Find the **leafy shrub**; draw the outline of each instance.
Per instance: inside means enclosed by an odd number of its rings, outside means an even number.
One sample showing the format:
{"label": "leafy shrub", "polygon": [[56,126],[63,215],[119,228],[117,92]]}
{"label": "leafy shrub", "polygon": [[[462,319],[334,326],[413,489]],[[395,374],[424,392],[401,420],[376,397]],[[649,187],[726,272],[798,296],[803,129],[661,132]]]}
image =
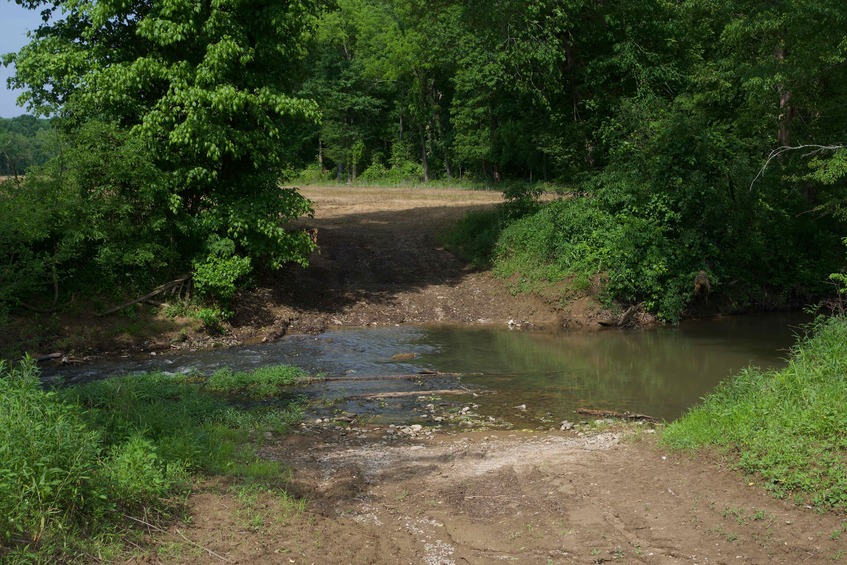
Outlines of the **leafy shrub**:
{"label": "leafy shrub", "polygon": [[237,289],[236,282],[251,272],[252,268],[250,257],[243,257],[236,254],[235,244],[230,238],[222,238],[214,235],[209,239],[207,255],[203,259],[194,261],[194,273],[193,278],[195,286],[200,294],[225,301],[231,299]]}
{"label": "leafy shrub", "polygon": [[217,307],[212,306],[197,309],[194,316],[203,323],[204,327],[210,332],[215,333],[219,333],[223,332],[222,323],[226,317],[224,311]]}
{"label": "leafy shrub", "polygon": [[296,179],[299,183],[306,184],[322,184],[333,180],[332,176],[332,172],[324,169],[317,163],[313,163],[309,165],[298,174]]}
{"label": "leafy shrub", "polygon": [[178,485],[186,485],[187,477],[182,466],[178,463],[165,464],[159,459],[154,443],[136,431],[128,440],[113,447],[108,458],[104,464],[104,471],[107,481],[107,488],[110,500],[126,511],[161,506],[161,500],[175,490]]}
{"label": "leafy shrub", "polygon": [[498,238],[506,222],[501,208],[467,212],[464,217],[454,224],[439,236],[440,243],[477,268],[490,268],[493,258],[493,252]]}
{"label": "leafy shrub", "polygon": [[608,268],[612,250],[617,238],[616,227],[612,218],[594,206],[591,201],[579,199],[557,201],[541,208],[537,213],[526,216],[516,221],[503,231],[496,245],[496,273],[505,278],[520,275],[518,287],[526,290],[539,283],[558,281],[573,276],[575,286],[585,286],[592,276]]}

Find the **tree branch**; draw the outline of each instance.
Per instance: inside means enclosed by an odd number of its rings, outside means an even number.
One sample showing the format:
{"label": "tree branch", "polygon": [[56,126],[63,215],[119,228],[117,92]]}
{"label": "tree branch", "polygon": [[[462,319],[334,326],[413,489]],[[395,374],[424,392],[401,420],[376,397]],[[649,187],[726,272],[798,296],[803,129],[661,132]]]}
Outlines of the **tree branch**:
{"label": "tree branch", "polygon": [[750,186],[748,190],[752,191],[754,183],[761,177],[772,160],[790,151],[804,150],[811,149],[802,157],[807,157],[815,155],[825,151],[838,151],[836,150],[847,148],[845,144],[831,145],[806,144],[797,146],[782,146],[771,151],[765,163],[751,182]]}
{"label": "tree branch", "polygon": [[130,306],[149,299],[158,294],[176,286],[186,282],[191,276],[189,273],[179,278],[161,285],[149,293],[113,308],[104,312],[95,314],[96,316],[100,317],[108,315],[119,311]]}

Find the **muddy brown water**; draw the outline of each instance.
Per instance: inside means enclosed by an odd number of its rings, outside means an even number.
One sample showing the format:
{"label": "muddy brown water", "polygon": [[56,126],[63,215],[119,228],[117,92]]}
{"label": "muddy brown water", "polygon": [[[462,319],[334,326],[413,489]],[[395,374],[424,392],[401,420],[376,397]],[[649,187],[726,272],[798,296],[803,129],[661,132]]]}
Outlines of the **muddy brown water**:
{"label": "muddy brown water", "polygon": [[434,405],[444,411],[470,405],[475,412],[519,426],[557,425],[563,419],[581,419],[574,412],[579,408],[641,413],[668,420],[678,417],[725,378],[750,365],[771,369],[785,365],[789,350],[808,318],[797,314],[770,314],[684,322],[680,325],[644,330],[614,330],[586,333],[556,333],[452,326],[423,328],[406,326],[334,331],[315,336],[287,336],[277,342],[209,351],[106,360],[88,365],[44,370],[47,378],[61,377],[68,385],[116,375],[130,375],[149,371],[210,373],[225,366],[241,371],[272,364],[294,364],[323,379],[295,389],[313,401],[307,417],[326,417],[346,410],[379,422],[425,421]]}

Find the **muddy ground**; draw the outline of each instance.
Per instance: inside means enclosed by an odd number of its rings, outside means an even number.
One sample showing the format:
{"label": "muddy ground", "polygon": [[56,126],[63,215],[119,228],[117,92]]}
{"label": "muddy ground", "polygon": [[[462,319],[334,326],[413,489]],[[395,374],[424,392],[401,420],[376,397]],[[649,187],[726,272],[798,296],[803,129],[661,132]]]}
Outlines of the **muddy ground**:
{"label": "muddy ground", "polygon": [[[650,424],[632,425],[587,421],[570,430],[470,430],[459,422],[436,427],[363,424],[353,422],[306,422],[291,436],[262,438],[256,449],[266,458],[282,462],[290,472],[283,478],[289,497],[216,482],[205,483],[190,500],[190,522],[152,535],[145,555],[136,560],[151,563],[217,563],[392,564],[586,563],[829,563],[844,559],[847,548],[847,518],[771,498],[754,477],[744,477],[727,466],[719,454],[694,455],[667,452],[655,440],[660,433]],[[488,272],[475,272],[437,245],[436,232],[469,210],[499,202],[497,193],[413,189],[311,188],[303,191],[318,204],[316,217],[303,224],[317,230],[321,250],[308,271],[289,270],[240,297],[228,338],[232,342],[276,339],[287,332],[315,332],[345,326],[446,323],[506,325],[510,319],[528,328],[572,325],[593,328],[604,313],[589,298],[566,304],[548,297],[515,296]],[[176,341],[158,338],[160,347],[200,347],[206,338],[200,334]]]}
{"label": "muddy ground", "polygon": [[388,428],[354,426],[348,430],[304,429],[299,433],[267,442],[260,452],[290,466],[293,479],[288,492],[309,501],[304,510],[279,495],[263,494],[247,496],[223,485],[210,485],[191,499],[192,523],[155,537],[156,550],[145,562],[186,563],[422,564],[429,565],[511,563],[544,564],[586,563],[710,564],[797,563],[826,563],[842,561],[847,546],[844,517],[824,514],[769,497],[755,482],[721,466],[720,459],[666,452],[655,444],[656,434],[648,427],[594,429],[586,433],[514,431],[452,432],[387,434]]}

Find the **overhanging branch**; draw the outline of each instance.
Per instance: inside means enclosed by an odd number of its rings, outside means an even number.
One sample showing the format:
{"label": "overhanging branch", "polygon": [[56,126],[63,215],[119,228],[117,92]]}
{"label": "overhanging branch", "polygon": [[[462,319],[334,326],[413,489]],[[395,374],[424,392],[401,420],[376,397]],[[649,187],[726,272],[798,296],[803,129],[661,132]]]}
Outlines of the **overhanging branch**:
{"label": "overhanging branch", "polygon": [[771,151],[765,163],[751,182],[749,189],[751,192],[756,181],[761,177],[772,160],[787,152],[801,150],[811,150],[802,157],[813,156],[825,151],[835,151],[841,149],[847,148],[847,145],[842,144],[832,145],[827,145],[807,144],[796,146],[782,146]]}

